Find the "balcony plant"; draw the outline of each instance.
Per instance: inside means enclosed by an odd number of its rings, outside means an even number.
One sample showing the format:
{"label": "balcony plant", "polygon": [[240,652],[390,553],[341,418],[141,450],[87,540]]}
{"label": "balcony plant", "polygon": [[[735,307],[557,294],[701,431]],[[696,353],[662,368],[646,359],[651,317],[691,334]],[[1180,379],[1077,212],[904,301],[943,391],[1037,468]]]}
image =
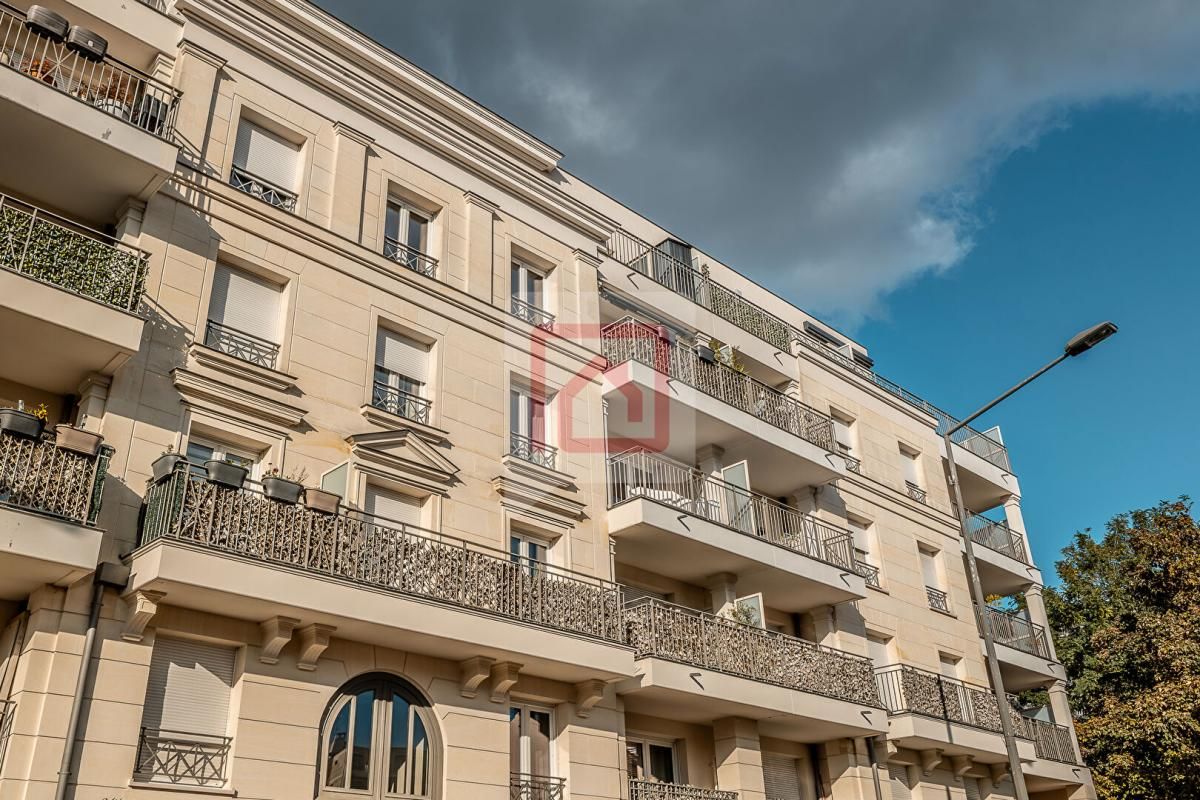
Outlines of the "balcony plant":
{"label": "balcony plant", "polygon": [[307,470],[303,468],[284,475],[278,467],[270,466],[262,480],[262,486],[264,494],[267,498],[290,505],[298,503],[301,495],[304,491],[303,481],[307,478]]}
{"label": "balcony plant", "polygon": [[95,102],[97,106],[106,112],[123,119],[129,119],[132,109],[135,94],[133,82],[126,76],[117,75],[97,90]]}
{"label": "balcony plant", "polygon": [[99,434],[66,424],[59,424],[55,426],[56,436],[56,444],[58,448],[82,454],[90,457],[96,455],[104,438]]}
{"label": "balcony plant", "polygon": [[313,487],[306,487],[304,491],[304,504],[306,508],[323,513],[332,514],[337,512],[340,505],[341,497],[337,494]]}
{"label": "balcony plant", "polygon": [[205,462],[207,478],[210,483],[230,489],[241,489],[248,475],[247,468],[227,460],[212,459]]}
{"label": "balcony plant", "polygon": [[48,410],[44,404],[40,404],[31,412],[25,410],[23,402],[19,402],[17,408],[8,408],[0,409],[0,431],[17,436],[35,440],[41,437],[48,415]]}
{"label": "balcony plant", "polygon": [[186,457],[182,454],[173,452],[173,448],[169,448],[152,463],[152,480],[157,483],[172,474],[178,465],[186,462]]}

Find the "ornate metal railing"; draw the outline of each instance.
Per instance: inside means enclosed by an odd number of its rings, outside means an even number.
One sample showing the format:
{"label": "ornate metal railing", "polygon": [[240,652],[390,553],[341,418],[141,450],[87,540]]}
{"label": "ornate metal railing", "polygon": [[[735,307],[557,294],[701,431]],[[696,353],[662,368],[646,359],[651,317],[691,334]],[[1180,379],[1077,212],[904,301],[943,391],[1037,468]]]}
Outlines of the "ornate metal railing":
{"label": "ornate metal railing", "polygon": [[0,266],[125,311],[136,312],[142,298],[147,270],[148,254],[139,249],[127,246],[112,237],[73,223],[66,219],[0,193]]}
{"label": "ornate metal railing", "polygon": [[0,432],[0,503],[16,507],[57,516],[85,525],[94,525],[99,514],[107,468],[114,450],[103,444],[95,457],[56,447],[51,435],[37,441]]}
{"label": "ornate metal railing", "polygon": [[295,212],[298,195],[294,192],[283,188],[264,179],[254,175],[239,167],[231,168],[230,184],[235,188],[274,206],[290,212]]}
{"label": "ornate metal railing", "polygon": [[949,613],[950,609],[948,594],[944,591],[933,587],[926,586],[927,600],[930,608],[944,612]]}
{"label": "ornate metal railing", "polygon": [[1026,718],[1025,722],[1032,734],[1035,745],[1035,753],[1037,757],[1069,764],[1079,764],[1070,730],[1066,726],[1031,718]]}
{"label": "ornate metal railing", "polygon": [[968,516],[968,531],[973,542],[1010,557],[1026,564],[1030,564],[1023,536],[1009,528],[1005,522],[992,520],[971,512]]}
{"label": "ornate metal railing", "polygon": [[[973,684],[907,665],[891,665],[875,669],[875,676],[884,705],[891,714],[913,713],[996,732],[1002,732],[1002,723],[995,695],[990,688]],[[1024,738],[1032,738],[1026,723],[1017,706],[1017,698],[1009,694],[1008,713],[1013,724],[1015,734]]]}
{"label": "ornate metal railing", "polygon": [[27,26],[24,12],[0,2],[0,65],[18,72],[167,141],[172,137],[180,94],[178,90],[107,55],[102,60],[91,60]]}
{"label": "ornate metal railing", "polygon": [[861,460],[842,451],[841,455],[845,463],[847,471],[857,474],[861,474]]}
{"label": "ornate metal railing", "polygon": [[431,405],[431,400],[409,393],[376,380],[373,384],[372,397],[372,405],[377,408],[423,424],[428,424]]}
{"label": "ornate metal railing", "polygon": [[277,343],[238,330],[209,319],[206,326],[205,346],[255,365],[270,369],[275,369],[280,347]]}
{"label": "ornate metal railing", "polygon": [[142,728],[140,732],[134,776],[138,781],[200,786],[219,786],[224,784],[232,739],[228,737],[191,734],[187,732]]}
{"label": "ornate metal railing", "polygon": [[923,488],[906,480],[905,485],[906,494],[912,499],[921,503],[927,503],[928,497],[927,491]]}
{"label": "ornate metal railing", "polygon": [[558,448],[524,435],[514,432],[510,432],[510,444],[509,453],[514,456],[523,460],[552,470],[556,468]]}
{"label": "ornate metal railing", "polygon": [[708,669],[761,682],[875,707],[881,706],[869,659],[720,616],[676,605],[654,598],[645,597],[626,603],[628,643],[634,647],[636,658],[655,657]]}
{"label": "ornate metal railing", "polygon": [[439,260],[390,237],[385,237],[384,248],[384,256],[409,269],[432,278],[436,276]]}
{"label": "ornate metal railing", "polygon": [[864,578],[866,585],[876,588],[882,588],[880,579],[881,571],[879,567],[861,560],[855,560],[855,571]]}
{"label": "ornate metal railing", "polygon": [[161,541],[177,542],[263,563],[449,604],[470,610],[624,644],[624,624],[619,587],[614,583],[384,518],[346,509],[332,515],[267,499],[254,487],[238,490],[223,488],[181,467],[147,489],[140,543],[143,548]]}
{"label": "ornate metal railing", "polygon": [[555,320],[554,315],[536,306],[515,297],[510,297],[511,303],[510,309],[511,314],[539,328],[548,329],[552,326]]}
{"label": "ornate metal railing", "polygon": [[993,638],[997,642],[1029,654],[1047,659],[1051,657],[1045,628],[1017,614],[1003,611],[990,607],[985,607],[983,615],[984,624],[988,625]]}
{"label": "ornate metal railing", "polygon": [[707,362],[692,349],[673,344],[659,337],[657,329],[628,317],[604,327],[601,333],[603,355],[609,362],[609,369],[627,361],[636,361],[756,417],[765,422],[830,451],[835,449],[832,421],[830,417],[747,375],[719,361]]}
{"label": "ornate metal railing", "polygon": [[707,789],[686,785],[644,780],[631,779],[629,783],[629,800],[738,800],[739,794],[735,791]]}
{"label": "ornate metal railing", "polygon": [[852,539],[848,531],[835,527],[765,496],[725,482],[692,468],[642,450],[632,450],[609,458],[609,508],[627,501],[642,498],[660,503],[804,555],[846,569],[853,569]]}
{"label": "ornate metal railing", "polygon": [[518,773],[511,773],[510,778],[510,791],[509,800],[563,800],[565,793],[565,778],[540,776]]}

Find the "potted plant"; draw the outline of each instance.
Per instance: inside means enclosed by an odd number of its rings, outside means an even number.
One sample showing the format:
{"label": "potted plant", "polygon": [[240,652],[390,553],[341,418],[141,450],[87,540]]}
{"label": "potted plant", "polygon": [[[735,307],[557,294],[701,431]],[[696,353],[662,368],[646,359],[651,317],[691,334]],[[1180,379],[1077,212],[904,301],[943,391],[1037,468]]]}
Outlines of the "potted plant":
{"label": "potted plant", "polygon": [[232,489],[241,489],[248,475],[248,469],[232,462],[224,460],[213,459],[205,462],[207,478],[210,483]]}
{"label": "potted plant", "polygon": [[173,473],[178,465],[187,461],[183,454],[172,452],[173,448],[169,448],[152,463],[152,480],[157,483]]}
{"label": "potted plant", "polygon": [[303,482],[307,476],[307,471],[302,469],[284,476],[277,467],[271,466],[261,481],[264,494],[267,498],[291,505],[295,505],[299,501],[301,494],[304,490]]}
{"label": "potted plant", "polygon": [[304,505],[309,509],[323,513],[332,514],[337,512],[340,504],[341,496],[312,486],[304,489]]}
{"label": "potted plant", "polygon": [[106,112],[123,119],[128,119],[131,113],[134,95],[134,88],[133,83],[129,78],[121,76],[115,76],[112,80],[98,89],[96,93],[96,105]]}
{"label": "potted plant", "polygon": [[0,409],[0,431],[16,436],[35,440],[41,437],[48,415],[48,410],[44,404],[40,404],[31,412],[25,410],[23,401],[19,401],[17,408],[8,408]]}
{"label": "potted plant", "polygon": [[100,434],[92,432],[66,424],[59,424],[55,426],[57,447],[91,457],[96,455],[103,440]]}

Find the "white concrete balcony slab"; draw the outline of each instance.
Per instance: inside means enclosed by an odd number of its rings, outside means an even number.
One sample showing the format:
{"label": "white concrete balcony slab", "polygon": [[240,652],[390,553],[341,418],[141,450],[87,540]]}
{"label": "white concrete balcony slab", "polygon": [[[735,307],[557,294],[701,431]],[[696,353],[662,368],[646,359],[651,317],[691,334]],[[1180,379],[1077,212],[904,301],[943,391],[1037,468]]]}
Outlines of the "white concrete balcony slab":
{"label": "white concrete balcony slab", "polygon": [[633,450],[609,459],[609,532],[617,541],[619,560],[652,572],[701,586],[710,575],[725,572],[737,575],[740,593],[762,592],[772,606],[791,613],[866,597],[865,579],[855,569],[851,536],[845,531],[756,493],[752,493],[656,455]]}
{"label": "white concrete balcony slab", "polygon": [[887,730],[886,713],[881,706],[869,659],[652,598],[642,598],[627,605],[630,642],[636,649],[638,676],[620,683],[616,691],[626,696],[626,710],[697,724],[709,724],[722,717],[737,716],[758,720],[761,734],[796,741],[827,741],[832,738],[876,735]]}
{"label": "white concrete balcony slab", "polygon": [[229,489],[180,469],[149,487],[139,548],[131,556],[132,578],[128,591],[163,591],[166,604],[262,622],[279,615],[336,627],[335,636],[394,647],[454,661],[480,656],[519,663],[526,672],[568,682],[626,677],[634,673],[632,652],[625,644],[619,586],[606,581],[548,565],[514,559],[509,554],[381,518],[344,510],[332,515],[269,499],[251,488]]}
{"label": "white concrete balcony slab", "polygon": [[4,432],[0,434],[0,600],[21,600],[39,586],[46,584],[67,585],[92,572],[98,560],[103,532],[95,527],[101,493],[111,449],[102,447],[97,455],[89,456],[57,447],[52,438],[27,439]]}

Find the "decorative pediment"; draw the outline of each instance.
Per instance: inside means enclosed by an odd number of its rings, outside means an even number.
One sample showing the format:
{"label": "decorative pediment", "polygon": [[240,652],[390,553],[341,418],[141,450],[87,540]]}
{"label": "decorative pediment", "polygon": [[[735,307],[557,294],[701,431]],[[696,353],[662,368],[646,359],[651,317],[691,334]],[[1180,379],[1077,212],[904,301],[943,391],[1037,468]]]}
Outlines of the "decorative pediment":
{"label": "decorative pediment", "polygon": [[493,489],[500,495],[502,506],[545,520],[561,528],[569,528],[584,517],[586,507],[583,503],[534,483],[503,475],[495,477],[492,481]]}
{"label": "decorative pediment", "polygon": [[213,376],[198,370],[176,367],[171,373],[173,384],[182,397],[184,403],[208,410],[223,416],[231,414],[250,422],[285,428],[296,428],[303,420],[308,410],[296,403],[292,395],[276,391],[265,391],[260,387],[241,385],[224,377]]}
{"label": "decorative pediment", "polygon": [[405,483],[443,496],[457,480],[458,467],[444,453],[442,448],[431,443],[421,434],[410,429],[351,435],[346,441],[350,444],[355,468],[362,472]]}

